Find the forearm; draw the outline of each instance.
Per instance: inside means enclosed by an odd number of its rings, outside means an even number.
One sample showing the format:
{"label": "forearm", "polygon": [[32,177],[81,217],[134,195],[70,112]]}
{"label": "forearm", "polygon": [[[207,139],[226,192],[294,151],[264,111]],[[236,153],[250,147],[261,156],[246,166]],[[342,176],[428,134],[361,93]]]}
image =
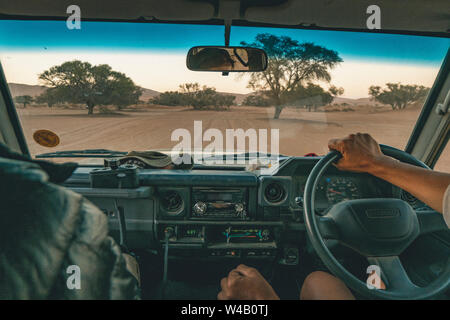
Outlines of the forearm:
{"label": "forearm", "polygon": [[443,209],[443,200],[444,194],[450,182],[450,174],[441,172],[433,171],[422,168],[401,162],[386,156],[382,156],[375,160],[373,166],[369,168],[368,173],[387,181],[403,189],[411,194],[437,211],[442,213]]}

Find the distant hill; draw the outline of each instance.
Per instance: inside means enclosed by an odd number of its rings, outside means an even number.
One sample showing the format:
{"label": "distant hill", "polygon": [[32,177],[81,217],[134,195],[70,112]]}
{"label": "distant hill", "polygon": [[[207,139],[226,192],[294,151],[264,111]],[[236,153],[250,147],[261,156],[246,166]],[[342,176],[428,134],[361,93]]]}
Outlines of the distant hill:
{"label": "distant hill", "polygon": [[342,104],[342,103],[346,103],[350,105],[365,105],[374,106],[378,104],[378,105],[381,104],[376,102],[376,101],[370,99],[369,97],[365,98],[354,99],[341,97],[336,97],[335,99],[334,97],[333,103]]}
{"label": "distant hill", "polygon": [[247,96],[252,94],[253,93],[245,94],[235,93],[221,92],[217,92],[224,95],[232,95],[236,97],[235,99],[235,103],[240,105]]}
{"label": "distant hill", "polygon": [[160,93],[160,92],[154,90],[141,87],[142,91],[143,91],[142,94],[139,99],[142,101],[146,102],[151,98],[153,98],[161,94]]}
{"label": "distant hill", "polygon": [[[8,83],[10,90],[12,96],[14,97],[18,96],[29,95],[33,97],[37,96],[44,92],[47,88],[46,86],[32,85],[13,83]],[[140,88],[144,91],[143,92],[140,99],[144,101],[146,101],[151,98],[160,94],[159,92],[154,90],[144,88]]]}
{"label": "distant hill", "polygon": [[8,83],[12,97],[27,95],[34,97],[39,95],[44,92],[47,88],[48,87],[36,85],[19,84],[15,83]]}

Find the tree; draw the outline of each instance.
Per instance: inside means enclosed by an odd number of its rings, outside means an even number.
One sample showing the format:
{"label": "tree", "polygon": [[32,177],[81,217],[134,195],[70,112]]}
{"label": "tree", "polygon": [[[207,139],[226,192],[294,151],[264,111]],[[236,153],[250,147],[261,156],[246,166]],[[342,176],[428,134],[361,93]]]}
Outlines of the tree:
{"label": "tree", "polygon": [[120,110],[130,105],[139,103],[139,98],[142,94],[142,89],[136,86],[131,79],[122,74],[113,72],[116,74],[115,77],[116,80],[111,82],[109,101],[108,105],[110,104],[114,105]]}
{"label": "tree", "polygon": [[265,50],[269,58],[267,70],[260,72],[251,73],[248,87],[256,91],[263,91],[265,95],[275,107],[274,119],[278,119],[283,109],[291,100],[295,95],[292,93],[305,83],[316,80],[329,82],[331,78],[329,71],[339,63],[343,61],[337,52],[309,42],[299,43],[298,41],[286,36],[279,37],[271,34],[258,34],[255,39],[254,43],[249,44],[245,42],[241,42],[242,45],[258,47]]}
{"label": "tree", "polygon": [[14,99],[16,103],[19,103],[24,105],[24,108],[26,108],[27,104],[31,104],[33,102],[33,98],[31,96],[27,95],[22,95],[24,96],[16,96]]}
{"label": "tree", "polygon": [[136,103],[142,93],[141,89],[134,85],[133,81],[124,74],[119,72],[113,71],[111,67],[105,64],[94,66],[87,62],[83,62],[74,60],[62,64],[58,66],[54,66],[40,74],[39,78],[44,84],[49,86],[55,90],[52,92],[65,102],[78,103],[85,103],[88,109],[88,114],[92,114],[95,106],[100,105],[115,105],[119,108]]}
{"label": "tree", "polygon": [[205,86],[201,87],[198,83],[186,83],[179,86],[180,90],[178,91],[168,91],[160,94],[159,96],[149,100],[150,103],[169,106],[191,106],[195,110],[203,110],[212,108],[217,109],[227,109],[234,104],[235,96],[231,95],[218,93],[215,88]]}
{"label": "tree", "polygon": [[403,85],[400,83],[386,83],[386,88],[383,89],[379,86],[373,86],[369,87],[369,95],[375,100],[383,104],[390,104],[393,110],[401,110],[406,108],[408,104],[423,100],[427,95],[430,89],[421,85]]}
{"label": "tree", "polygon": [[41,104],[47,104],[50,108],[54,105],[58,103],[63,103],[64,101],[63,97],[59,97],[58,95],[58,91],[54,88],[48,88],[40,95],[35,98],[35,102]]}
{"label": "tree", "polygon": [[200,87],[199,83],[188,83],[180,85],[180,91],[184,96],[184,101],[185,105],[192,106],[196,110],[203,110],[212,107],[216,109],[226,108],[227,109],[233,104],[235,100],[235,96],[217,93],[215,88],[206,86]]}
{"label": "tree", "polygon": [[248,106],[258,106],[265,107],[270,105],[270,101],[266,98],[265,98],[263,94],[256,94],[252,95],[248,95],[243,101],[242,104]]}
{"label": "tree", "polygon": [[333,85],[331,86],[330,87],[328,91],[333,97],[333,99],[336,97],[341,95],[344,94],[344,88],[340,87],[339,88]]}
{"label": "tree", "polygon": [[306,86],[298,86],[295,90],[290,93],[289,101],[289,105],[300,107],[307,107],[310,112],[312,108],[315,110],[320,106],[322,106],[331,103],[333,99],[333,95],[329,92],[325,91],[322,87],[313,83],[309,82]]}
{"label": "tree", "polygon": [[158,105],[171,106],[179,106],[186,105],[185,99],[185,95],[184,94],[177,91],[166,91],[153,98],[149,99],[149,103]]}
{"label": "tree", "polygon": [[236,97],[232,95],[230,95],[220,94],[216,93],[216,102],[215,107],[220,109],[221,108],[229,109],[235,102]]}

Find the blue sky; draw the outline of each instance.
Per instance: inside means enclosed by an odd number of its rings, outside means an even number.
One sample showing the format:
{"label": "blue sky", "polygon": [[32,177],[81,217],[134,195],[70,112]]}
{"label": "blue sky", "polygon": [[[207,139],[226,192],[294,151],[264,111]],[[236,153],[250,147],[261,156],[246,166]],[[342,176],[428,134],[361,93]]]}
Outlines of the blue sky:
{"label": "blue sky", "polygon": [[[47,48],[47,50],[66,50],[71,48],[97,50],[130,50],[186,52],[191,46],[204,44],[213,45],[222,45],[224,41],[223,34],[225,29],[221,26],[177,25],[142,23],[108,23],[82,22],[82,30],[69,30],[66,26],[64,21],[24,21],[2,20],[0,24],[0,50],[29,50]],[[231,45],[238,45],[241,40],[251,42],[258,33],[269,33],[288,36],[300,41],[313,42],[337,51],[343,57],[426,64],[440,64],[450,44],[450,39],[430,37],[330,31],[301,30],[274,28],[232,27],[231,38]]]}
{"label": "blue sky", "polygon": [[[219,73],[193,72],[187,69],[185,63],[186,53],[190,47],[200,45],[224,45],[224,26],[211,26],[171,24],[133,23],[81,22],[81,30],[68,30],[65,21],[24,21],[0,20],[0,61],[4,69],[8,82],[31,84],[39,84],[38,77],[40,73],[54,65],[76,59],[96,64],[107,63],[115,70],[126,73],[137,85],[158,91],[177,90],[180,83],[193,82],[215,87],[219,91],[242,93],[249,93],[246,78],[224,77]],[[354,98],[367,97],[369,85],[383,85],[388,82],[398,82],[431,86],[450,44],[450,39],[446,38],[330,31],[306,30],[279,28],[231,27],[231,45],[239,45],[240,41],[252,42],[258,33],[267,33],[288,36],[301,42],[308,41],[337,51],[345,61],[331,71],[332,80],[330,84],[323,84],[342,86],[345,90],[344,96]]]}

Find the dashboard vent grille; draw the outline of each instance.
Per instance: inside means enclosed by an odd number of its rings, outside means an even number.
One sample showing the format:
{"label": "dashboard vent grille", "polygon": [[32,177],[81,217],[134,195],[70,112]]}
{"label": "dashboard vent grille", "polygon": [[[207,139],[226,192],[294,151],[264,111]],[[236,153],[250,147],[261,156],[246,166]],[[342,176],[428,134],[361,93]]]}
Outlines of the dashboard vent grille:
{"label": "dashboard vent grille", "polygon": [[181,209],[183,204],[183,200],[181,196],[178,192],[174,191],[168,191],[163,194],[161,198],[161,203],[163,208],[168,212],[177,212]]}
{"label": "dashboard vent grille", "polygon": [[272,182],[266,186],[264,193],[264,195],[267,201],[271,203],[276,203],[280,202],[284,200],[286,196],[286,192],[283,186],[276,182]]}

